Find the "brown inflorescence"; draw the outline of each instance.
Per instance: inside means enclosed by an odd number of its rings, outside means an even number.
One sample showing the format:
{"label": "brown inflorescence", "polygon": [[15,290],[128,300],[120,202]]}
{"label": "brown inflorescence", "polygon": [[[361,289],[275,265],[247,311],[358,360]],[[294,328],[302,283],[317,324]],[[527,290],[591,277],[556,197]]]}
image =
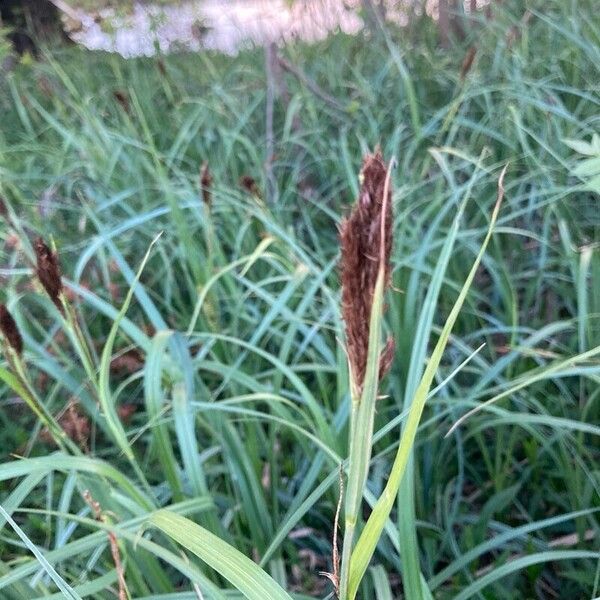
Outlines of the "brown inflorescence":
{"label": "brown inflorescence", "polygon": [[245,189],[248,192],[254,195],[260,195],[259,189],[255,179],[249,175],[243,175],[240,179],[240,183],[241,187]]}
{"label": "brown inflorescence", "polygon": [[[87,443],[91,432],[91,424],[90,420],[81,410],[76,400],[70,400],[63,412],[58,418],[58,422],[63,432],[83,450],[88,451]],[[50,444],[54,444],[54,438],[46,427],[40,433],[40,439],[45,443]]]}
{"label": "brown inflorescence", "polygon": [[142,354],[137,349],[133,349],[124,352],[112,359],[110,365],[111,371],[124,373],[128,374],[132,374],[140,370],[144,364],[144,360]]}
{"label": "brown inflorescence", "polygon": [[213,178],[209,168],[208,162],[206,160],[202,165],[200,171],[200,186],[202,197],[203,202],[207,208],[210,208],[212,203],[211,187],[212,187]]}
{"label": "brown inflorescence", "polygon": [[115,90],[113,93],[114,98],[115,98],[121,107],[126,113],[130,114],[130,104],[128,95],[125,91],[121,90]]}
{"label": "brown inflorescence", "polygon": [[466,76],[470,71],[475,59],[477,51],[477,47],[472,44],[467,51],[463,60],[460,71],[460,79],[464,80]]}
{"label": "brown inflorescence", "polygon": [[37,262],[36,269],[36,273],[39,280],[50,298],[60,312],[64,314],[64,311],[60,296],[63,290],[60,268],[58,260],[58,256],[56,252],[52,252],[42,238],[37,238],[34,244],[34,248]]}
{"label": "brown inflorescence", "polygon": [[0,330],[9,346],[19,355],[21,355],[23,350],[23,340],[14,319],[4,304],[0,304]]}
{"label": "brown inflorescence", "polygon": [[[129,596],[124,575],[124,570],[121,558],[117,537],[113,531],[108,531],[107,534],[109,540],[113,561],[115,565],[119,587],[118,600],[126,600]],[[83,498],[90,507],[96,520],[102,523],[106,523],[107,519],[103,512],[100,504],[92,496],[88,489],[83,492]]]}
{"label": "brown inflorescence", "polygon": [[[392,224],[391,190],[389,184],[386,187],[387,169],[379,150],[376,154],[365,156],[361,172],[361,186],[358,199],[349,217],[342,222],[340,234],[341,253],[342,315],[345,322],[347,350],[354,388],[360,393],[364,382],[368,351],[370,320],[373,298],[380,262],[383,261],[385,280],[385,285],[389,285],[390,277],[390,257],[393,239]],[[383,377],[391,365],[394,352],[394,342],[390,337],[387,341],[380,358],[379,377]],[[385,219],[382,227],[382,216],[384,216],[384,196],[387,192],[385,211]],[[384,238],[382,243],[382,229]]]}

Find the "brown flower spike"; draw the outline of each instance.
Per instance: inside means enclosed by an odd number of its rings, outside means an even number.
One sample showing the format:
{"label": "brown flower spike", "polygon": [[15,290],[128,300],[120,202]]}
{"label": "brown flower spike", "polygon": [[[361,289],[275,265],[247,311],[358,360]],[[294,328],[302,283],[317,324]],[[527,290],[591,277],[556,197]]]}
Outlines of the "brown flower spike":
{"label": "brown flower spike", "polygon": [[213,179],[212,175],[210,171],[209,166],[206,160],[202,165],[200,171],[200,186],[202,197],[203,202],[207,208],[210,208],[212,203],[212,197],[211,190]]}
{"label": "brown flower spike", "polygon": [[[364,381],[367,360],[371,310],[380,261],[383,261],[386,287],[390,280],[390,257],[393,240],[392,223],[391,191],[388,180],[388,172],[380,151],[364,158],[361,173],[361,186],[358,200],[349,217],[342,222],[340,234],[341,253],[342,315],[345,322],[347,348],[353,385],[357,393],[361,393]],[[389,337],[380,357],[379,378],[381,379],[390,368],[394,352],[394,341]]]}
{"label": "brown flower spike", "polygon": [[23,350],[23,340],[14,319],[4,304],[0,304],[0,330],[9,346],[19,355],[21,355]]}
{"label": "brown flower spike", "polygon": [[245,190],[251,194],[258,196],[261,195],[257,184],[255,180],[252,176],[248,175],[243,175],[240,179],[240,184]]}
{"label": "brown flower spike", "polygon": [[460,79],[464,80],[473,65],[476,55],[477,51],[477,47],[473,44],[467,51],[462,63],[460,71]]}
{"label": "brown flower spike", "polygon": [[64,314],[63,306],[60,297],[63,291],[60,268],[58,260],[58,256],[56,252],[52,252],[42,238],[37,238],[34,244],[34,248],[37,260],[36,271],[37,277],[52,301],[61,313]]}

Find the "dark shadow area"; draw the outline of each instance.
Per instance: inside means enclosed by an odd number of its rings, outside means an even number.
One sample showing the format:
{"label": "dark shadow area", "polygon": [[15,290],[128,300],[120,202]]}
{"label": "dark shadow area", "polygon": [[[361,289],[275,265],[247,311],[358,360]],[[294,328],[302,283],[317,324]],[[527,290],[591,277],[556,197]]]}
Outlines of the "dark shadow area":
{"label": "dark shadow area", "polygon": [[60,18],[60,12],[49,0],[0,0],[0,24],[4,27],[8,28],[10,32],[8,37],[12,44],[15,52],[20,55],[28,53],[37,58],[39,43],[58,40],[65,41],[69,40],[63,30]]}

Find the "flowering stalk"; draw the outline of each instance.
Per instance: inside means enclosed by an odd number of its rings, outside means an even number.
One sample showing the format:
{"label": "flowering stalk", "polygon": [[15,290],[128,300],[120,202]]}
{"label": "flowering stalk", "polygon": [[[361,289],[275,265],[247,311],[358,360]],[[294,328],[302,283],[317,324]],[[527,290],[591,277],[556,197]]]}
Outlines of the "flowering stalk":
{"label": "flowering stalk", "polygon": [[0,330],[5,338],[9,348],[19,357],[22,355],[23,349],[23,340],[14,319],[4,304],[0,304]]}
{"label": "flowering stalk", "polygon": [[[206,253],[206,261],[202,268],[202,279],[197,282],[197,290],[199,295],[202,295],[204,287],[211,280],[214,271],[215,255],[219,248],[219,243],[215,232],[212,209],[213,207],[213,183],[214,179],[207,160],[202,163],[200,170],[199,185],[203,207],[202,216]],[[206,319],[207,326],[214,330],[218,330],[220,317],[219,313],[218,300],[212,291],[207,295],[207,299],[202,307],[202,311]]]}
{"label": "flowering stalk", "polygon": [[[376,502],[353,550],[349,569],[349,579],[342,600],[354,600],[389,516],[397,500],[399,490],[412,454],[419,425],[430,390],[452,331],[480,265],[488,244],[492,236],[504,194],[504,185],[505,167],[501,173],[498,182],[498,197],[491,216],[488,230],[474,262],[455,302],[445,322],[409,404],[410,408],[406,417],[396,455],[384,488]],[[409,594],[411,599],[427,595],[418,564],[418,557],[414,557],[417,564],[414,587],[406,569],[408,553],[418,553],[418,548],[403,545],[403,582],[405,591],[410,588]],[[462,213],[464,202],[456,216],[449,236],[444,246],[444,252],[451,252],[457,234]]]}
{"label": "flowering stalk", "polygon": [[342,600],[346,600],[351,554],[370,462],[375,409],[379,381],[390,368],[394,353],[394,342],[390,337],[383,348],[381,342],[384,291],[389,285],[391,272],[390,257],[393,242],[390,176],[390,169],[385,166],[381,153],[377,152],[364,158],[361,174],[361,188],[357,202],[349,217],[342,224],[340,235],[341,251],[342,311],[346,332],[346,342],[350,374],[351,400],[348,483],[345,504],[345,520],[340,579],[336,591]]}
{"label": "flowering stalk", "polygon": [[40,236],[34,241],[34,247],[36,258],[36,274],[42,286],[61,314],[65,316],[65,311],[62,298],[63,294],[63,289],[61,273],[57,252],[51,250]]}
{"label": "flowering stalk", "polygon": [[213,178],[207,161],[204,161],[200,169],[200,177],[199,181],[202,200],[207,209],[210,210],[212,203],[212,188]]}
{"label": "flowering stalk", "polygon": [[36,258],[36,265],[35,272],[39,281],[50,299],[59,311],[63,319],[71,341],[75,347],[88,377],[92,381],[96,380],[92,345],[88,343],[79,323],[75,310],[67,300],[64,291],[58,253],[50,248],[40,236],[34,241],[34,247]]}
{"label": "flowering stalk", "polygon": [[0,331],[5,340],[4,351],[10,370],[0,369],[0,378],[14,391],[18,394],[45,426],[59,448],[63,450],[69,449],[72,453],[79,454],[79,449],[72,442],[60,425],[47,409],[35,392],[30,382],[22,356],[23,350],[23,339],[14,319],[4,304],[0,304]]}

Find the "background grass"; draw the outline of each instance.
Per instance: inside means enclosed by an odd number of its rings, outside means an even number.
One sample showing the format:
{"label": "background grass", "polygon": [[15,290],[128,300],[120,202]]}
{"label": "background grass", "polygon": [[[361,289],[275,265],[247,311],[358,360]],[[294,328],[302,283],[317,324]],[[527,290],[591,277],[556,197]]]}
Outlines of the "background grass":
{"label": "background grass", "polygon": [[[505,200],[494,235],[453,332],[434,385],[445,383],[428,401],[415,448],[409,500],[392,513],[359,597],[383,599],[402,596],[400,548],[417,524],[413,550],[433,598],[593,598],[599,595],[598,469],[600,268],[598,207],[600,146],[592,137],[599,129],[600,28],[593,1],[505,2],[490,21],[469,25],[467,40],[448,51],[437,48],[435,27],[425,19],[402,31],[375,32],[354,38],[338,35],[314,46],[294,45],[281,51],[341,105],[326,103],[291,76],[284,75],[290,98],[275,101],[274,199],[265,201],[265,80],[262,50],[229,58],[205,53],[133,60],[66,47],[51,48],[37,64],[24,63],[0,83],[0,191],[7,207],[1,228],[3,296],[24,334],[29,375],[49,411],[58,416],[73,398],[92,425],[82,457],[59,455],[17,395],[7,387],[0,388],[0,501],[28,542],[1,516],[0,598],[65,597],[32,549],[37,549],[81,598],[113,598],[117,578],[104,526],[117,525],[131,598],[196,598],[193,581],[207,598],[237,597],[223,579],[154,530],[140,529],[149,512],[172,506],[257,561],[289,592],[324,598],[332,589],[317,571],[330,570],[339,463],[347,455],[348,385],[339,309],[337,226],[357,193],[361,155],[378,144],[399,162],[393,176],[395,220],[394,279],[385,326],[396,338],[397,357],[378,404],[367,503],[380,495],[398,444],[402,409],[466,277],[488,226],[500,168],[508,161]],[[31,284],[31,239],[38,234],[56,240],[66,281],[93,349],[97,379],[88,376],[51,303]],[[469,196],[447,269],[435,269],[459,204]],[[210,211],[200,200],[199,167],[207,160],[214,178]],[[118,315],[148,246],[160,231],[126,314]],[[110,524],[97,523],[80,495],[89,488]],[[459,69],[469,44],[478,47],[474,66],[462,82]],[[446,437],[451,425],[468,410],[497,398]],[[244,175],[256,180],[254,193],[239,184]]]}

